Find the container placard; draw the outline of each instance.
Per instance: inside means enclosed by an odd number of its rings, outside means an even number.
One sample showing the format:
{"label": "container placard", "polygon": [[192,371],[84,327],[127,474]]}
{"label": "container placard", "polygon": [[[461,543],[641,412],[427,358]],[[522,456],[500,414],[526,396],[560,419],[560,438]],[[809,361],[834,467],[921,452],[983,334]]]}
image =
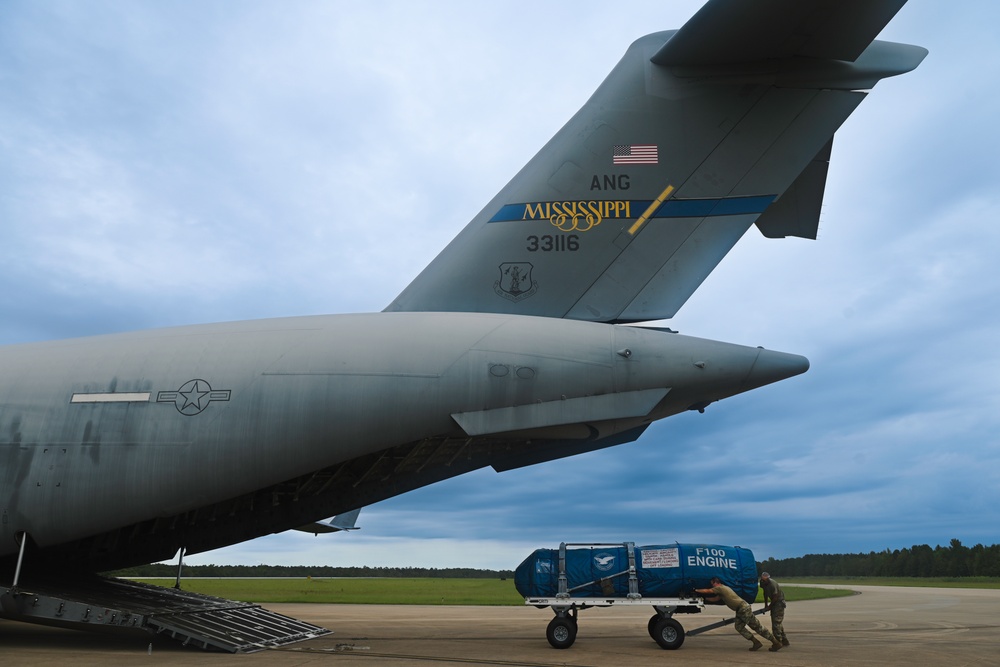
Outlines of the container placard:
{"label": "container placard", "polygon": [[642,565],[647,568],[676,568],[680,566],[679,548],[672,548],[645,550],[641,551]]}

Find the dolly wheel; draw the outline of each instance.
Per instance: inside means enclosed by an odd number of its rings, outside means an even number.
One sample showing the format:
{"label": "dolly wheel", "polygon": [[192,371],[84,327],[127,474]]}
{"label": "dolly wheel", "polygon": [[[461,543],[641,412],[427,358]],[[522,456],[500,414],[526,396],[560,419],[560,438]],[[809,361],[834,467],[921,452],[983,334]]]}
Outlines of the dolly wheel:
{"label": "dolly wheel", "polygon": [[562,617],[556,616],[548,625],[546,633],[546,637],[552,648],[561,649],[569,648],[575,642],[577,631],[577,623],[572,619],[568,617]]}
{"label": "dolly wheel", "polygon": [[647,624],[647,631],[650,637],[655,641],[654,626],[660,619],[662,617],[658,614],[654,614],[649,620]]}
{"label": "dolly wheel", "polygon": [[652,637],[663,649],[672,650],[676,650],[683,644],[685,633],[680,623],[671,618],[659,618],[652,625]]}

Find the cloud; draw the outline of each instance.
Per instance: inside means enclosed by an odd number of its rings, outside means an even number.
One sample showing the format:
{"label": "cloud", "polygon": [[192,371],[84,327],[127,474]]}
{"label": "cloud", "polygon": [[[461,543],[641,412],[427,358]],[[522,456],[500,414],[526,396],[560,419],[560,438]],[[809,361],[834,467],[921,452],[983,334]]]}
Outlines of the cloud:
{"label": "cloud", "polygon": [[[522,2],[480,7],[461,3],[272,4],[46,3],[3,5],[0,14],[0,253],[0,342],[12,343],[198,322],[382,309],[586,100],[631,42],[643,33],[680,26],[700,2],[584,3],[573,7]],[[916,72],[880,82],[836,135],[818,241],[764,239],[752,229],[668,325],[687,334],[806,354],[813,364],[808,374],[652,426],[638,442],[499,475],[486,469],[364,508],[358,533],[329,536],[283,534],[195,557],[193,561],[512,567],[532,549],[564,541],[713,542],[749,545],[760,558],[944,543],[993,543],[1000,510],[1000,392],[997,384],[1000,288],[994,255],[1000,244],[997,152],[1000,97],[991,87],[1000,67],[993,33],[1000,7],[978,1],[958,12],[908,2],[882,37],[927,46],[932,52]]]}

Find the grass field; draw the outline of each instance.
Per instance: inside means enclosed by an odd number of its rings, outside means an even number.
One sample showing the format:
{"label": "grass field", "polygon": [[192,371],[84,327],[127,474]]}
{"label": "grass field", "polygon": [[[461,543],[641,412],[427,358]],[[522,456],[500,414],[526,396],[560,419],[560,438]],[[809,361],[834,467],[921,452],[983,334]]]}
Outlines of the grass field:
{"label": "grass field", "polygon": [[[524,604],[524,600],[516,591],[512,580],[489,579],[423,578],[304,578],[260,579],[219,578],[215,579],[184,579],[181,586],[186,590],[241,601],[260,603],[393,604],[502,606],[518,606]],[[795,586],[786,589],[786,598],[790,601],[835,597],[854,594],[849,590],[835,590]],[[168,587],[173,585],[173,579],[141,579],[147,583]]]}
{"label": "grass field", "polygon": [[884,577],[794,577],[780,579],[781,583],[818,584],[825,584],[842,586],[861,585],[918,587],[967,588],[1000,589],[1000,577],[956,577],[914,578],[901,577],[897,578]]}
{"label": "grass field", "polygon": [[[184,579],[181,586],[186,590],[241,601],[264,603],[269,602],[346,604],[486,605],[490,606],[523,604],[523,598],[517,594],[512,580],[440,578],[298,578],[263,579],[219,578],[215,579]],[[173,580],[161,579],[140,579],[147,583],[164,586],[173,586]]]}

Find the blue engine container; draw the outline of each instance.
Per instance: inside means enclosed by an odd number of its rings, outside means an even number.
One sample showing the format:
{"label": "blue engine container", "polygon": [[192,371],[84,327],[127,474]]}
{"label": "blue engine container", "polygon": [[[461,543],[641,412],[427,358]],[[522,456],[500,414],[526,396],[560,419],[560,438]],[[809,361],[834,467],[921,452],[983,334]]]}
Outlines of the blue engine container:
{"label": "blue engine container", "polygon": [[[750,549],[720,545],[684,544],[637,546],[627,543],[618,546],[573,546],[565,548],[566,591],[572,597],[626,597],[629,593],[629,549],[633,550],[639,594],[644,598],[675,598],[687,596],[696,588],[709,588],[711,577],[718,577],[744,600],[750,604],[755,600],[758,588],[756,561]],[[515,575],[515,588],[524,597],[554,597],[559,593],[560,549],[540,549],[535,551],[516,568]]]}

